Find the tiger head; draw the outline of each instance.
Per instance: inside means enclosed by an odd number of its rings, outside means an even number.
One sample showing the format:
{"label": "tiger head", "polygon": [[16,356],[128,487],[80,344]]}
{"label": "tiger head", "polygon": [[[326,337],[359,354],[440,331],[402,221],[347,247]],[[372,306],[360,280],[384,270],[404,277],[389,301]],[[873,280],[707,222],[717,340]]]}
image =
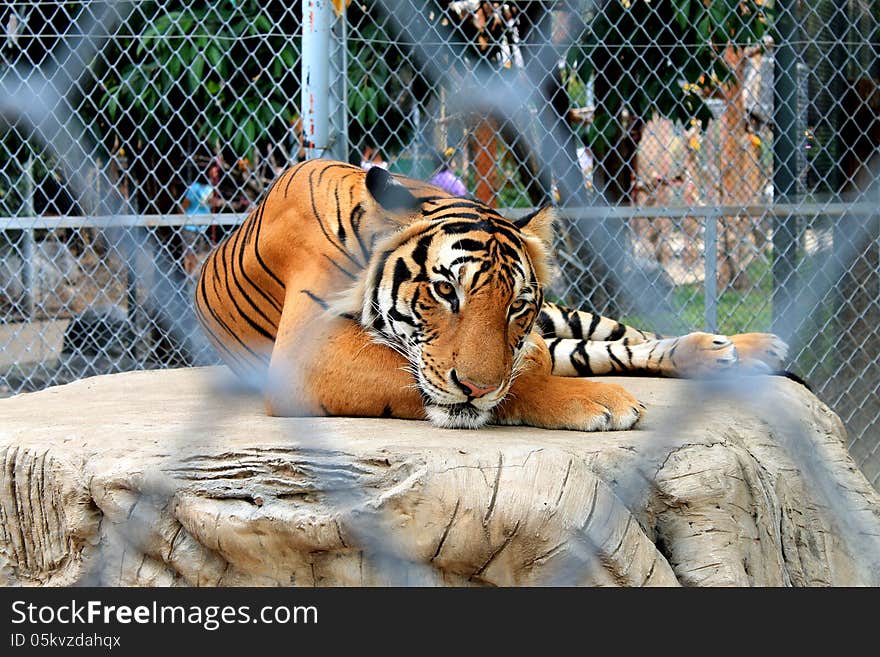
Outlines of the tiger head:
{"label": "tiger head", "polygon": [[542,288],[549,278],[549,246],[552,234],[553,209],[547,207],[516,221],[508,220],[487,206],[472,200],[431,196],[420,201],[382,170],[373,168],[366,177],[367,189],[377,204],[376,211],[396,215],[399,227],[378,242],[362,279],[353,292],[362,324],[376,340],[404,354],[423,399],[429,420],[442,427],[477,428],[489,421],[491,409],[501,402],[524,363],[524,357],[531,346],[530,334],[543,302]]}

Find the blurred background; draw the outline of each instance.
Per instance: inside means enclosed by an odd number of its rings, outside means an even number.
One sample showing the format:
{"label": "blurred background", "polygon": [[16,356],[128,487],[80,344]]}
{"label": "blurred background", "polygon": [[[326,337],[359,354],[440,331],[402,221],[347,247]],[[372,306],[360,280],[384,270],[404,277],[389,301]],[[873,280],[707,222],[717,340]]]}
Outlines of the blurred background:
{"label": "blurred background", "polygon": [[[377,2],[248,0],[111,2],[32,0],[0,5],[0,74],[7,87],[33,84],[37,72],[66,70],[68,83],[47,108],[88,158],[67,151],[23,116],[7,110],[0,121],[0,397],[103,373],[217,363],[217,357],[202,340],[191,310],[192,287],[206,254],[244,218],[282,171],[307,157],[327,157],[433,180],[453,193],[473,196],[512,216],[551,201],[564,209],[555,249],[559,266],[549,297],[659,331],[778,332],[792,344],[788,363],[841,417],[848,428],[850,452],[875,486],[880,485],[880,235],[874,190],[880,131],[880,3],[864,0],[623,0],[563,2]],[[488,98],[461,99],[460,86],[475,70],[488,88],[492,81],[527,82],[530,92],[502,106]],[[86,25],[97,21],[96,46],[84,60],[75,45]],[[111,212],[88,197],[111,192],[123,202]],[[70,160],[82,161],[74,185]]]}

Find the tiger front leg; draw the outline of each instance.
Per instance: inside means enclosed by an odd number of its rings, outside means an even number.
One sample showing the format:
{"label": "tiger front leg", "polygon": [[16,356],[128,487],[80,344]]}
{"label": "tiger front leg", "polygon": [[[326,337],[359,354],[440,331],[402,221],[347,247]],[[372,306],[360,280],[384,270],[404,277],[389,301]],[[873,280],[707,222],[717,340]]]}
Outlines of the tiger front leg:
{"label": "tiger front leg", "polygon": [[[405,419],[426,419],[423,399],[417,389],[406,359],[390,348],[374,343],[357,323],[342,319],[333,319],[325,323],[320,322],[294,330],[280,330],[272,356],[266,392],[266,407],[269,415],[290,417],[319,416],[390,417]],[[316,325],[321,325],[324,330],[317,332]]]}
{"label": "tiger front leg", "polygon": [[581,310],[568,308],[556,303],[545,301],[537,319],[535,330],[545,339],[562,338],[595,341],[616,341],[627,340],[629,344],[637,344],[651,340],[662,339],[661,335],[626,325],[617,320]]}
{"label": "tiger front leg", "polygon": [[542,338],[533,333],[532,339],[536,347],[528,354],[524,370],[515,380],[505,398],[494,411],[493,419],[496,424],[525,425],[542,428],[592,431],[632,429],[644,414],[645,406],[620,385],[568,378],[552,375],[552,360],[547,345]]}
{"label": "tiger front leg", "polygon": [[[590,344],[593,371],[584,371],[584,367],[570,367],[564,375],[571,376],[608,373],[615,371],[629,371],[633,369],[627,361],[628,349],[637,345],[650,343],[649,351],[657,343],[672,345],[664,336],[623,324],[616,320],[580,310],[568,308],[551,302],[545,302],[537,320],[536,329],[548,342],[558,339],[579,341]],[[721,370],[734,366],[740,371],[757,373],[781,370],[788,349],[787,344],[776,335],[765,333],[751,333],[726,336],[698,332],[670,340],[683,341],[678,367],[672,367],[668,361],[657,363],[652,361],[645,370],[671,376],[693,376]],[[609,351],[606,343],[619,343]],[[669,351],[661,351],[654,355],[658,358]],[[569,351],[573,352],[577,345],[571,343]],[[562,343],[563,348],[569,347],[569,343]],[[561,365],[566,366],[564,356]]]}
{"label": "tiger front leg", "polygon": [[722,335],[697,332],[680,337],[654,340],[632,345],[626,341],[589,341],[570,339],[557,339],[549,342],[554,374],[562,376],[585,376],[621,373],[639,373],[675,377],[701,377],[732,370],[753,373],[769,372],[778,369],[787,347],[778,337],[767,334],[750,334],[729,337]]}

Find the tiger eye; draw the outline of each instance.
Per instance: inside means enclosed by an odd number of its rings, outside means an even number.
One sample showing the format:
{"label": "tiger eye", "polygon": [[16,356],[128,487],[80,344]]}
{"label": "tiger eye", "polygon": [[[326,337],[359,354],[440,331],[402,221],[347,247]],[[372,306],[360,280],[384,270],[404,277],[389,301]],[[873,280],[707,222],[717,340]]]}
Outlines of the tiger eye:
{"label": "tiger eye", "polygon": [[445,297],[450,297],[454,295],[455,291],[454,287],[451,283],[444,281],[439,282],[435,283],[435,289],[440,296]]}
{"label": "tiger eye", "polygon": [[527,306],[527,301],[523,299],[518,299],[511,304],[510,309],[510,313],[517,313],[523,310]]}

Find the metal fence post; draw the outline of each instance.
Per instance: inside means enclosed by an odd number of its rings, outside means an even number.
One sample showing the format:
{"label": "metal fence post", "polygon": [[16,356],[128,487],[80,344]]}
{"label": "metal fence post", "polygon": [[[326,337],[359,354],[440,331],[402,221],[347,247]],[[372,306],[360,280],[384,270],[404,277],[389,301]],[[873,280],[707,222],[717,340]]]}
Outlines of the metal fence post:
{"label": "metal fence post", "polygon": [[[790,0],[782,0],[776,4],[777,12],[776,26],[780,39],[775,54],[774,89],[774,135],[773,144],[774,166],[773,173],[774,203],[792,203],[797,192],[798,176],[798,146],[800,139],[798,132],[798,69],[794,43],[797,38],[796,9],[797,3]],[[785,333],[784,317],[792,304],[796,270],[796,216],[773,215],[773,260],[772,327],[774,332]]]}
{"label": "metal fence post", "polygon": [[717,332],[717,312],[718,302],[717,279],[717,230],[719,216],[713,215],[706,217],[704,235],[704,290],[705,294],[704,309],[704,317],[705,331],[712,333]]}
{"label": "metal fence post", "polygon": [[[24,295],[24,309],[26,316],[26,321],[30,322],[35,320],[35,308],[36,304],[35,293],[34,259],[35,249],[34,229],[28,228],[22,232],[22,280]],[[35,216],[35,205],[34,200],[35,188],[33,176],[33,169],[34,163],[33,156],[29,155],[26,162],[25,181],[25,215],[31,217]]]}
{"label": "metal fence post", "polygon": [[336,52],[334,58],[335,69],[332,87],[329,91],[329,101],[331,105],[331,114],[334,118],[333,130],[334,134],[331,139],[330,150],[334,158],[343,161],[349,161],[350,155],[350,146],[348,137],[348,26],[344,3],[339,14],[337,13],[333,26],[332,36],[335,41]]}
{"label": "metal fence post", "polygon": [[329,87],[331,4],[328,0],[302,0],[302,8],[303,22],[301,72],[302,77],[301,106],[303,138],[307,160],[326,156],[329,143]]}

